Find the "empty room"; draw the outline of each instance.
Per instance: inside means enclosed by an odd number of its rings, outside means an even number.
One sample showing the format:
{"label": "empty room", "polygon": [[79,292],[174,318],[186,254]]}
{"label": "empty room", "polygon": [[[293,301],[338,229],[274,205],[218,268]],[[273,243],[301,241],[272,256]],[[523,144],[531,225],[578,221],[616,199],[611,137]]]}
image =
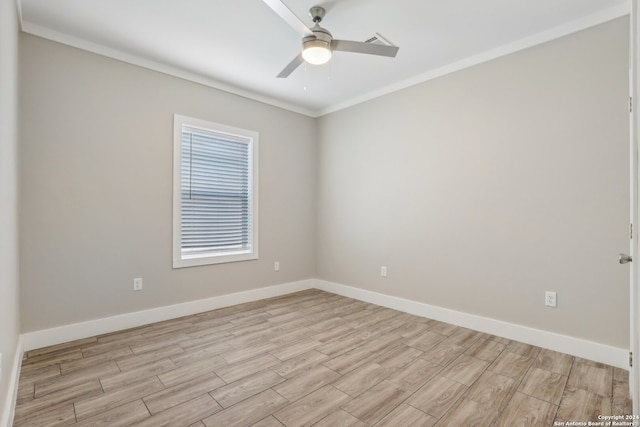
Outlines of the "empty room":
{"label": "empty room", "polygon": [[636,83],[636,1],[622,0],[446,0],[184,0],[0,0],[0,426],[401,426],[505,426],[638,425],[638,288],[637,245],[638,195]]}

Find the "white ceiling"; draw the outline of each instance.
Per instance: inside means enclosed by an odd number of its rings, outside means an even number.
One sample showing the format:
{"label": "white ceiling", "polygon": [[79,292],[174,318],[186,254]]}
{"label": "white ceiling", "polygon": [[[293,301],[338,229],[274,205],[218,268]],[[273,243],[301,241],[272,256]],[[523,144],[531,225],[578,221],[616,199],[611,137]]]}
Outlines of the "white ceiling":
{"label": "white ceiling", "polygon": [[627,14],[630,8],[630,0],[282,0],[308,27],[312,27],[308,9],[316,4],[325,7],[327,14],[322,24],[338,39],[365,41],[377,32],[400,48],[396,59],[336,51],[329,64],[318,66],[302,64],[288,79],[276,79],[276,75],[299,53],[301,41],[297,33],[260,0],[18,0],[23,31],[70,45],[185,78],[315,117],[471,65],[552,39]]}

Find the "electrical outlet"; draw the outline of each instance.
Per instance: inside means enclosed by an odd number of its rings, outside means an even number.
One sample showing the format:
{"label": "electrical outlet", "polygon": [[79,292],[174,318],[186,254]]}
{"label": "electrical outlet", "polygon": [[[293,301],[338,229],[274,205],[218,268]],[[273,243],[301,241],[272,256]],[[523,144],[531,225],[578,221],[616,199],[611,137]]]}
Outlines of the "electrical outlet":
{"label": "electrical outlet", "polygon": [[275,261],[274,264],[274,271],[278,272],[280,269],[280,265],[279,261]]}
{"label": "electrical outlet", "polygon": [[545,305],[551,307],[557,307],[557,296],[556,292],[550,291],[546,291],[545,294]]}
{"label": "electrical outlet", "polygon": [[381,268],[380,273],[382,277],[387,277],[387,267],[385,266],[381,266]]}
{"label": "electrical outlet", "polygon": [[143,288],[143,283],[142,278],[134,278],[133,281],[133,290],[136,291],[141,291]]}

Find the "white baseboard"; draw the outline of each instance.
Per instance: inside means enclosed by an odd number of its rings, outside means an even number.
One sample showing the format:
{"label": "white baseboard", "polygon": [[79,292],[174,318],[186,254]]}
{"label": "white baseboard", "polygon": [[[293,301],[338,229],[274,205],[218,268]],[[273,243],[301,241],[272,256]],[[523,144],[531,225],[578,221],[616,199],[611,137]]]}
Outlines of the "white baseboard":
{"label": "white baseboard", "polygon": [[315,280],[315,288],[355,299],[444,322],[486,333],[565,353],[628,370],[628,350],[555,333],[453,310],[392,296],[344,285],[321,280]]}
{"label": "white baseboard", "polygon": [[21,335],[24,351],[27,351],[89,337],[144,325],[239,304],[269,298],[313,288],[314,279],[305,280],[261,288],[199,300],[114,316],[77,323],[43,330],[25,333]]}
{"label": "white baseboard", "polygon": [[301,281],[261,288],[194,301],[83,322],[22,334],[21,339],[19,365],[22,357],[22,352],[111,332],[230,306],[314,288],[394,309],[494,335],[561,352],[625,369],[628,369],[628,350],[589,341],[577,338],[453,310],[331,282],[318,279],[309,279]]}
{"label": "white baseboard", "polygon": [[22,337],[19,337],[18,340],[14,358],[9,378],[9,385],[6,397],[0,417],[0,427],[10,427],[13,423],[19,383],[20,371],[22,363],[23,353],[24,355]]}

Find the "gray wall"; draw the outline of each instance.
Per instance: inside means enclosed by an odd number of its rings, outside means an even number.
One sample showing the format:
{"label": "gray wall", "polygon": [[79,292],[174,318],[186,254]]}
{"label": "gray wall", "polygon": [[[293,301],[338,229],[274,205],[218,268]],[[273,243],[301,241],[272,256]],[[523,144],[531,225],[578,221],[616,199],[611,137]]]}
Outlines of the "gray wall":
{"label": "gray wall", "polygon": [[0,424],[4,413],[10,409],[4,407],[8,392],[10,375],[17,348],[18,336],[20,331],[19,318],[18,261],[18,101],[18,23],[15,2],[8,0],[0,0],[0,208],[0,354],[2,355],[0,389]]}
{"label": "gray wall", "polygon": [[[320,118],[318,126],[318,275],[321,279],[619,347],[629,346],[628,268],[617,265],[617,253],[628,251],[628,23],[626,17],[489,62]],[[545,289],[558,292],[558,307],[554,309],[543,306]],[[380,265],[388,265],[388,279],[380,278]]]}
{"label": "gray wall", "polygon": [[[22,331],[27,332],[72,323],[311,278],[315,275],[316,123],[314,119],[206,87],[24,34],[20,38],[21,77],[20,94],[22,119],[21,168],[21,269]],[[260,132],[260,260],[172,270],[172,132],[174,112]],[[143,277],[144,291],[132,293],[132,278]],[[273,272],[273,261],[280,260],[280,272]]]}

